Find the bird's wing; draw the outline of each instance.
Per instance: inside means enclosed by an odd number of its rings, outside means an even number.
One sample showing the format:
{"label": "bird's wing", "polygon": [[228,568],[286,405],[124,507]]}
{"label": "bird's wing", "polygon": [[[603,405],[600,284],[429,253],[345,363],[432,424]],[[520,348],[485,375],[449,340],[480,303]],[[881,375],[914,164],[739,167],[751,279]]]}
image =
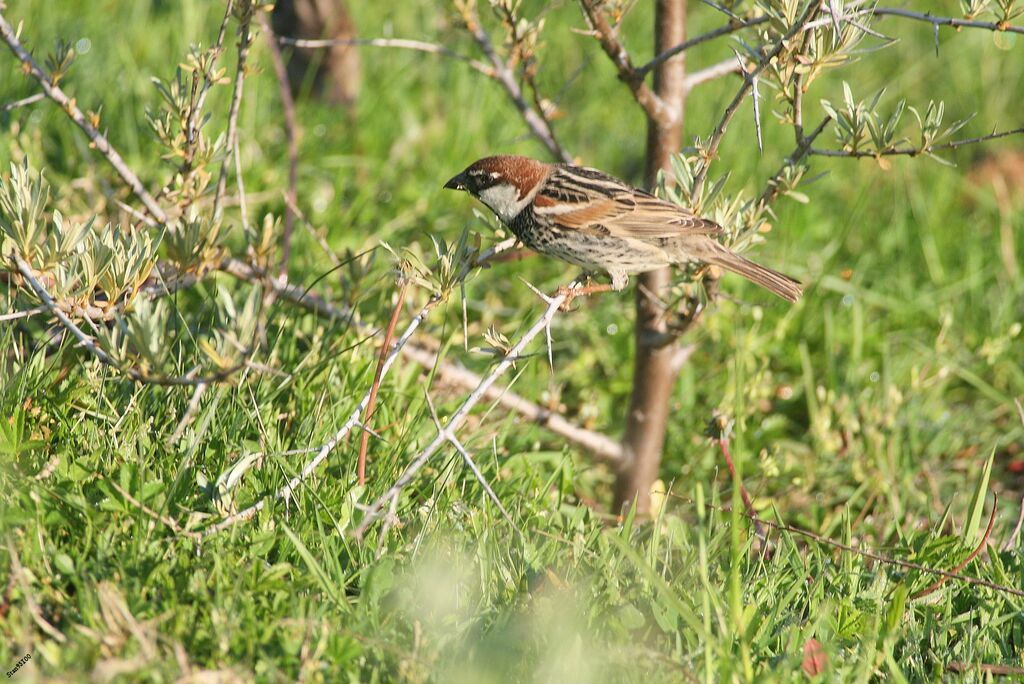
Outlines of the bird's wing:
{"label": "bird's wing", "polygon": [[594,169],[562,165],[557,165],[553,170],[534,200],[535,213],[553,220],[561,227],[588,233],[646,240],[698,235],[717,236],[723,232],[722,227],[710,220],[701,218],[684,208],[626,184],[615,178]]}

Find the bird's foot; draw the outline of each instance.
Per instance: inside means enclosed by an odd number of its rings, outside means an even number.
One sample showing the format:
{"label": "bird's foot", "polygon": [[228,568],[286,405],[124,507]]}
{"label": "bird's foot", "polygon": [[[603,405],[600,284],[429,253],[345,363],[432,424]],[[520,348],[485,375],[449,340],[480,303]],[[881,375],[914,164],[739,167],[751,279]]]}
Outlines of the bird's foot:
{"label": "bird's foot", "polygon": [[572,310],[570,306],[574,299],[578,297],[591,295],[615,290],[611,284],[593,284],[588,277],[587,284],[575,287],[567,286],[562,286],[556,291],[556,296],[564,297],[565,299],[559,308],[560,311],[567,312]]}

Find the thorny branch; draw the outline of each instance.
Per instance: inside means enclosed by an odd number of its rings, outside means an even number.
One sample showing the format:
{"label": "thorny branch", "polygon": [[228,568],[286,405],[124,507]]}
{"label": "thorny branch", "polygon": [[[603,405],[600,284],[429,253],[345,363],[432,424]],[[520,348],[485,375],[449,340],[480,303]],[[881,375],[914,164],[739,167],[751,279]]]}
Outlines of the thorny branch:
{"label": "thorny branch", "polygon": [[821,1],[810,2],[804,13],[771,50],[766,53],[752,70],[744,74],[744,81],[734,98],[726,108],[720,121],[706,147],[701,153],[705,160],[695,175],[691,196],[700,197],[711,163],[715,158],[729,124],[749,91],[754,87],[755,81],[763,70],[779,55],[793,37],[802,31],[807,24],[822,10]]}
{"label": "thorny branch", "polygon": [[935,145],[930,145],[923,147],[896,147],[888,149],[869,151],[835,150],[816,148],[809,148],[808,153],[815,156],[838,157],[850,157],[855,158],[905,155],[910,156],[917,156],[945,150],[953,150],[963,146],[980,143],[1016,135],[1024,134],[1024,127],[1014,129]]}

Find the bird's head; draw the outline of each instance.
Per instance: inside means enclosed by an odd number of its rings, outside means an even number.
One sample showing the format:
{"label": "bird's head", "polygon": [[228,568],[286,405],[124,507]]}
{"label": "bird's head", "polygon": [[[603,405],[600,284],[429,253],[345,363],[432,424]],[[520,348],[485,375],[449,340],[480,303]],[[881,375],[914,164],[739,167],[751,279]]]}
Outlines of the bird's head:
{"label": "bird's head", "polygon": [[526,157],[502,155],[482,158],[448,181],[443,188],[465,191],[478,199],[494,212],[502,221],[507,223],[517,216],[532,199],[549,173],[549,165]]}

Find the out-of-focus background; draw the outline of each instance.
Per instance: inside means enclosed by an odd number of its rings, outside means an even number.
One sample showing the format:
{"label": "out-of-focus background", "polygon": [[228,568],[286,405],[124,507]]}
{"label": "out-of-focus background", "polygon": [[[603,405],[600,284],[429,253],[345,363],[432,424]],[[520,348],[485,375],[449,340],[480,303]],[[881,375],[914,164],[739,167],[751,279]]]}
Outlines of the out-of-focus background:
{"label": "out-of-focus background", "polygon": [[[96,364],[70,365],[14,321],[0,323],[0,343],[8,353],[0,395],[2,611],[5,669],[30,652],[29,675],[128,681],[212,677],[267,680],[480,680],[787,679],[801,677],[818,654],[827,679],[931,679],[985,664],[1019,668],[1024,632],[1021,597],[954,579],[914,600],[937,576],[771,530],[769,556],[747,553],[756,538],[748,521],[730,510],[733,488],[705,428],[715,414],[733,421],[732,450],[758,513],[846,544],[947,571],[956,568],[979,542],[977,491],[999,493],[997,514],[984,551],[961,572],[1021,590],[1024,565],[1013,536],[1022,490],[1024,419],[1023,137],[1013,136],[925,156],[852,159],[811,156],[805,203],[785,196],[751,256],[806,283],[804,300],[791,307],[733,276],[722,279],[720,300],[683,342],[695,345],[673,394],[654,523],[608,515],[613,473],[555,435],[485,401],[461,435],[516,525],[505,522],[453,447],[442,449],[405,496],[386,532],[355,541],[345,531],[436,433],[423,388],[445,421],[467,392],[402,360],[381,384],[365,487],[353,485],[360,436],[351,434],[307,485],[247,522],[200,543],[171,531],[160,517],[198,526],[266,497],[289,479],[337,429],[372,381],[379,351],[357,328],[273,303],[260,367],[206,390],[183,437],[170,442],[193,391],[132,383]],[[386,327],[395,301],[394,259],[380,244],[432,254],[431,237],[455,242],[466,228],[494,243],[493,220],[467,197],[440,189],[448,178],[482,155],[510,152],[547,159],[500,86],[455,58],[363,44],[293,65],[298,137],[297,209],[290,278],[353,310],[371,330]],[[148,188],[161,188],[178,162],[163,158],[146,117],[160,106],[152,78],[171,79],[193,44],[210,45],[223,15],[222,3],[152,0],[91,2],[8,0],[4,14],[40,62],[64,39],[77,57],[59,84],[88,112]],[[822,99],[841,104],[845,87],[889,113],[902,98],[923,113],[931,101],[943,101],[947,123],[974,115],[955,140],[1023,126],[1024,35],[942,27],[936,41],[931,24],[887,16],[870,25],[898,42],[867,36],[853,62],[816,80],[804,106],[807,121],[820,120]],[[523,2],[521,16],[544,19],[536,73],[560,142],[581,162],[642,184],[646,121],[572,2]],[[514,391],[592,430],[619,437],[631,386],[633,298],[626,292],[580,301],[551,325],[553,368],[540,338],[511,372]],[[532,256],[480,270],[423,325],[452,358],[481,374],[494,365],[494,342],[516,341],[544,307],[524,281],[551,292],[573,274],[561,262]],[[131,221],[111,198],[132,202],[107,164],[57,106],[47,100],[0,112],[0,169],[25,160],[44,172],[65,215]],[[281,97],[264,34],[255,38],[238,121],[238,148],[250,221],[284,214],[289,163]],[[485,60],[448,2],[349,2],[337,36],[419,39]],[[771,116],[777,93],[761,86],[763,151],[758,150],[749,99],[732,122],[711,175],[730,174],[724,192],[756,194],[793,147],[792,129]],[[709,136],[740,83],[731,75],[694,88],[685,107],[684,140]],[[623,3],[622,40],[640,63],[652,56],[653,2]],[[39,92],[6,47],[0,55],[0,106]],[[686,52],[690,72],[728,58],[737,44],[726,38]],[[232,90],[229,82],[210,89],[211,139],[222,134]],[[722,26],[723,15],[705,3],[689,7],[690,36]],[[242,251],[234,176],[225,199],[228,248]],[[232,279],[217,275],[178,302],[212,300]],[[230,24],[222,65],[233,80],[237,23]],[[941,2],[912,8],[960,18],[964,3]],[[502,48],[500,22],[482,1],[483,25]],[[415,285],[400,328],[427,298]],[[317,83],[320,64],[349,76]],[[377,247],[371,254],[336,268],[337,260]],[[831,128],[814,145],[836,149]]]}

